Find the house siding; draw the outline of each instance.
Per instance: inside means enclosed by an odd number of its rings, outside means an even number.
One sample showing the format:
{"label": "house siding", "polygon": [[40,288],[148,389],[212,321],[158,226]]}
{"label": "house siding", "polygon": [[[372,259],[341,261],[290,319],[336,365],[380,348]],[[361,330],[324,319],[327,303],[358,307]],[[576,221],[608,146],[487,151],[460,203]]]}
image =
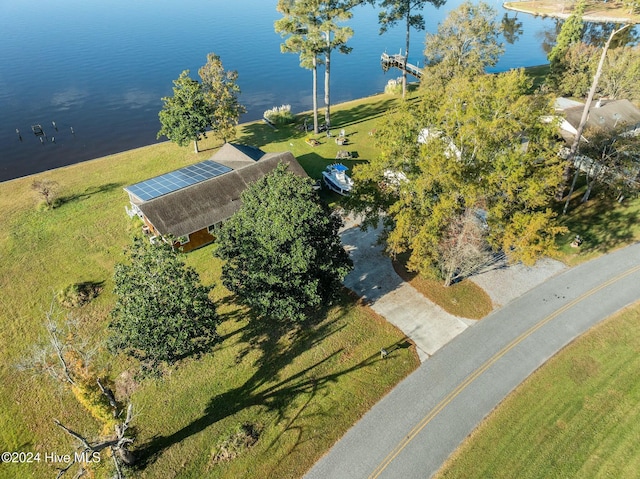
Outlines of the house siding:
{"label": "house siding", "polygon": [[189,237],[189,242],[181,246],[178,242],[175,246],[181,248],[185,252],[189,252],[213,242],[215,238],[208,233],[208,228],[203,229],[195,232],[188,235]]}

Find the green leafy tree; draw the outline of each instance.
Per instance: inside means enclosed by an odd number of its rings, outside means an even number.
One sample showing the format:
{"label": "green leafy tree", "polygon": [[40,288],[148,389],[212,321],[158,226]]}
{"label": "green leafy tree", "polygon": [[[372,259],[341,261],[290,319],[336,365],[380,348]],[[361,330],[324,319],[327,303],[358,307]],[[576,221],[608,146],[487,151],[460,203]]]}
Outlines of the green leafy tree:
{"label": "green leafy tree", "polygon": [[234,293],[260,317],[282,320],[303,320],[311,310],[331,300],[340,288],[342,281],[351,268],[351,262],[342,246],[338,235],[341,219],[320,203],[309,179],[300,177],[288,171],[281,163],[274,171],[252,184],[242,195],[242,207],[220,230],[215,255],[225,260],[222,273],[223,284]]}
{"label": "green leafy tree", "polygon": [[556,92],[560,95],[581,98],[586,97],[591,86],[592,81],[598,62],[599,52],[597,47],[582,42],[578,42],[570,46],[565,53],[562,59],[557,61],[562,63],[562,74],[559,78],[555,79]]}
{"label": "green leafy tree", "polygon": [[[554,136],[557,125],[541,120],[553,111],[551,97],[525,95],[531,83],[522,70],[494,75],[482,75],[477,77],[457,76],[446,84],[423,90],[419,107],[405,107],[388,114],[378,131],[380,155],[367,164],[357,166],[354,171],[355,186],[349,208],[367,214],[369,222],[376,222],[380,211],[384,211],[388,251],[393,254],[407,251],[411,253],[408,265],[413,270],[430,275],[445,263],[448,272],[457,271],[442,254],[442,245],[453,240],[458,244],[464,227],[452,232],[451,226],[471,210],[486,218],[486,240],[494,251],[503,251],[510,260],[531,264],[541,255],[554,250],[554,237],[563,230],[555,223],[555,215],[549,208],[556,188],[561,179],[562,165],[557,154]],[[481,243],[473,242],[474,251],[481,252]]]}
{"label": "green leafy tree", "polygon": [[277,11],[283,14],[283,18],[276,21],[274,25],[276,31],[286,38],[281,47],[282,53],[298,53],[300,57],[300,66],[312,70],[312,79],[313,115],[314,131],[317,135],[319,130],[318,119],[317,84],[317,66],[323,62],[319,58],[324,50],[323,36],[319,29],[321,21],[318,16],[320,0],[309,0],[305,2],[297,0],[278,0]]}
{"label": "green leafy tree", "polygon": [[438,8],[444,4],[446,0],[380,0],[380,6],[383,10],[379,13],[380,34],[386,33],[388,29],[400,22],[404,22],[406,30],[405,37],[406,42],[405,47],[405,59],[403,67],[403,99],[406,95],[407,74],[406,69],[410,48],[410,32],[411,28],[421,31],[425,29],[425,21],[423,15],[416,12],[421,10],[429,3]]}
{"label": "green leafy tree", "polygon": [[226,141],[235,137],[237,125],[241,114],[246,113],[245,107],[239,103],[240,89],[236,82],[238,77],[237,71],[225,71],[220,56],[210,52],[207,56],[207,63],[198,71],[202,81],[202,90],[205,104],[207,108],[209,117],[208,125],[214,137]]}
{"label": "green leafy tree", "polygon": [[437,75],[446,80],[460,74],[476,75],[484,73],[486,68],[496,64],[500,56],[504,51],[504,47],[498,40],[502,28],[497,19],[497,11],[482,1],[475,5],[467,1],[451,12],[439,26],[436,34],[426,34],[426,47],[424,53],[429,65],[437,67]]}
{"label": "green leafy tree", "polygon": [[218,338],[216,327],[219,321],[214,305],[208,295],[210,288],[200,284],[198,275],[194,269],[185,265],[179,254],[166,244],[153,245],[144,238],[135,238],[132,247],[126,251],[127,263],[116,264],[114,276],[116,304],[112,312],[110,346],[113,351],[121,350],[148,363],[153,367],[164,361],[172,363],[185,356],[205,351],[213,345]]}
{"label": "green leafy tree", "polygon": [[[640,59],[640,46],[626,46],[610,49],[607,53],[603,65],[601,76],[596,91],[597,96],[606,97],[614,99],[628,99],[632,101],[640,101]],[[563,67],[563,74],[558,83],[558,94],[583,98],[587,96],[598,66],[598,61],[602,53],[601,48],[581,42],[570,46],[562,59]]]}
{"label": "green leafy tree", "polygon": [[585,6],[585,0],[579,0],[573,12],[562,25],[554,46],[548,54],[548,59],[550,63],[550,72],[547,81],[553,88],[557,87],[565,71],[562,59],[571,45],[581,42],[584,31],[584,26],[583,17]]}
{"label": "green leafy tree", "polygon": [[162,127],[156,137],[166,136],[170,140],[181,146],[187,145],[190,141],[194,141],[194,151],[198,152],[198,141],[212,121],[210,119],[211,113],[210,108],[204,97],[204,92],[200,83],[189,77],[189,71],[185,70],[180,75],[178,79],[173,81],[173,97],[162,97],[163,107],[159,114],[160,123]]}

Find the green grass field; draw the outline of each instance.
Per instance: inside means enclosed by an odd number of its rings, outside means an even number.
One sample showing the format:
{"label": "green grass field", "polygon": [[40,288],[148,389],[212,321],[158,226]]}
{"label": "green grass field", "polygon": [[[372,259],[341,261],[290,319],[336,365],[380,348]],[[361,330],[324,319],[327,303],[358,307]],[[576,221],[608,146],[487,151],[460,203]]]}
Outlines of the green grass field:
{"label": "green grass field", "polygon": [[[620,204],[610,195],[604,196],[598,193],[585,203],[579,203],[584,191],[584,187],[578,189],[573,195],[567,215],[560,217],[560,222],[569,229],[568,233],[559,238],[557,242],[559,247],[558,258],[567,264],[572,266],[604,254],[631,243],[640,240],[640,198],[630,198]],[[570,246],[576,235],[580,235],[584,239],[582,244],[578,249]]]}
{"label": "green grass field", "polygon": [[[216,284],[212,294],[224,319],[219,331],[224,339],[210,354],[182,361],[166,372],[163,380],[134,381],[135,363],[123,357],[110,357],[102,347],[94,362],[115,380],[119,395],[129,394],[137,410],[135,447],[147,465],[131,477],[157,478],[248,477],[300,477],[307,468],[389,389],[418,365],[417,354],[401,333],[345,292],[340,303],[319,313],[317,318],[295,330],[270,335],[269,326],[253,327],[247,311],[237,306],[219,281],[221,264],[213,256],[210,246],[185,256],[206,284]],[[43,318],[55,294],[69,284],[86,281],[104,282],[104,291],[91,303],[70,312],[80,319],[83,335],[95,345],[103,344],[109,312],[113,304],[112,279],[114,263],[123,259],[122,251],[140,225],[125,215],[126,185],[208,158],[219,146],[211,140],[204,140],[199,155],[168,142],[36,175],[38,179],[49,179],[59,183],[60,206],[44,211],[30,187],[34,177],[0,183],[0,251],[0,323],[4,325],[0,341],[0,446],[9,451],[72,453],[72,440],[53,424],[53,418],[94,439],[101,428],[68,391],[47,377],[18,372],[15,366],[44,335]],[[239,140],[270,151],[293,150],[311,176],[318,178],[322,169],[334,159],[338,147],[332,139],[313,149],[304,143],[305,134],[289,126],[275,131],[260,122],[241,126]],[[344,129],[361,162],[375,153],[368,133],[395,99],[384,95],[335,107],[334,124]],[[245,422],[261,432],[258,442],[232,462],[215,465],[212,460],[217,447]],[[38,478],[54,476],[55,464],[0,465],[0,478]],[[393,349],[390,360],[379,362],[380,348]],[[327,194],[328,201],[340,200]]]}
{"label": "green grass field", "polygon": [[640,367],[640,304],[632,307],[601,324],[568,346],[533,375],[500,405],[457,451],[438,475],[438,479],[479,478],[485,479],[582,478],[637,478],[640,468],[640,383],[637,378]]}

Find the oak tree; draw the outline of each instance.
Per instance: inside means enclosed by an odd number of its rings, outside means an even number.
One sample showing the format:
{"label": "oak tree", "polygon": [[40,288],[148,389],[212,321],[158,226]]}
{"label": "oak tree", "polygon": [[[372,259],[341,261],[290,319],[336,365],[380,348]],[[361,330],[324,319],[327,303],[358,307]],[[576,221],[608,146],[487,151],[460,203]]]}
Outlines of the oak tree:
{"label": "oak tree", "polygon": [[193,268],[186,266],[179,253],[167,244],[161,243],[154,245],[145,239],[136,237],[132,245],[126,252],[126,262],[116,264],[114,276],[116,302],[109,327],[111,334],[109,345],[113,351],[121,350],[132,356],[139,358],[153,368],[163,361],[172,363],[183,357],[205,351],[217,341],[216,327],[219,321],[214,304],[208,295],[211,288],[200,284],[198,274]]}
{"label": "oak tree", "polygon": [[498,21],[496,10],[482,1],[476,4],[466,1],[450,13],[438,27],[437,34],[427,34],[424,54],[430,66],[437,66],[438,75],[446,80],[460,74],[478,75],[484,73],[486,68],[496,64],[500,56],[504,51],[504,47],[498,40],[502,27]]}
{"label": "oak tree", "polygon": [[282,321],[301,320],[307,317],[311,311],[332,300],[341,287],[341,281],[351,269],[351,261],[342,246],[338,235],[341,219],[320,202],[314,190],[310,179],[298,176],[287,170],[285,165],[280,164],[274,171],[252,184],[242,195],[242,206],[222,227],[218,236],[218,245],[214,255],[225,260],[222,272],[223,284],[231,291],[258,316]]}
{"label": "oak tree", "polygon": [[551,98],[540,95],[529,96],[530,81],[522,70],[494,75],[483,75],[473,78],[457,76],[447,83],[423,90],[419,107],[404,106],[387,115],[378,131],[380,155],[369,163],[355,167],[351,209],[367,214],[370,223],[377,221],[379,212],[384,212],[387,249],[391,254],[410,251],[409,268],[424,273],[432,272],[443,261],[442,245],[458,234],[450,226],[469,211],[480,211],[486,219],[486,240],[494,251],[502,251],[513,261],[531,263],[554,248],[554,237],[563,229],[557,226],[550,204],[561,177],[562,168],[554,138],[557,125],[542,120],[553,111]]}

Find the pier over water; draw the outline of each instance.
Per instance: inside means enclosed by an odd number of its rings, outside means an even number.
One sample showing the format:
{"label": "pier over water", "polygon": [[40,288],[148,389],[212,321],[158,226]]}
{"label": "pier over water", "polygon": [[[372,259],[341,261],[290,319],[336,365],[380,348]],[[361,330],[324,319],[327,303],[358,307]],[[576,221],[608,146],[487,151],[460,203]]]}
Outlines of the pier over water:
{"label": "pier over water", "polygon": [[385,72],[392,68],[397,68],[408,73],[418,79],[422,78],[423,73],[421,68],[415,65],[408,63],[405,64],[406,58],[403,54],[396,54],[390,55],[385,52],[381,56],[381,61],[382,67]]}

